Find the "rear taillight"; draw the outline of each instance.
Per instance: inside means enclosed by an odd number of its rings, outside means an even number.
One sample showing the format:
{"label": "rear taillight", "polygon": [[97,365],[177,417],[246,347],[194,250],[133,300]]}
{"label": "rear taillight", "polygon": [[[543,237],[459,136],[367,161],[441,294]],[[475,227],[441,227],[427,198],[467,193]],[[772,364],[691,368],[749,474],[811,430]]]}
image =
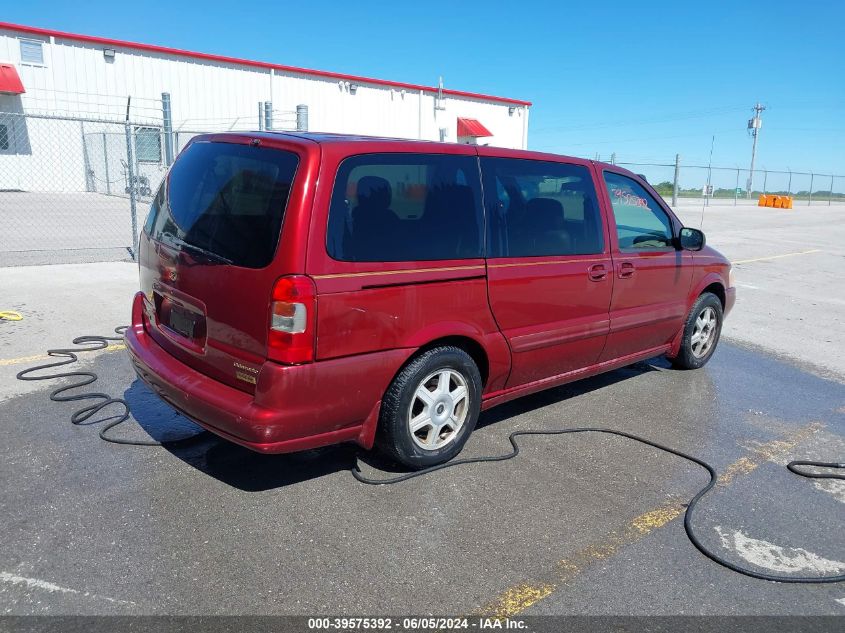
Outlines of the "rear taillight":
{"label": "rear taillight", "polygon": [[146,295],[142,292],[137,292],[133,300],[132,315],[132,321],[133,327],[139,327],[145,330],[149,330],[151,320],[154,314],[154,309],[147,300]]}
{"label": "rear taillight", "polygon": [[270,324],[268,336],[268,359],[289,364],[310,362],[314,360],[316,311],[316,289],[313,280],[307,276],[295,275],[278,278],[273,288],[270,309]]}

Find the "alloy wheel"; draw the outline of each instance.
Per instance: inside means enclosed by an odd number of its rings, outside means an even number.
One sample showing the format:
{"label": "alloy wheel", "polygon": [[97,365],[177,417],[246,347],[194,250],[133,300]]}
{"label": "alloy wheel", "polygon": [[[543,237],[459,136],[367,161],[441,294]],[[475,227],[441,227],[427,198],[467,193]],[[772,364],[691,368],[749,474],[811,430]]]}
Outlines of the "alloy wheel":
{"label": "alloy wheel", "polygon": [[700,358],[704,357],[711,349],[716,339],[718,322],[716,312],[713,307],[707,305],[696,318],[690,343],[693,356]]}
{"label": "alloy wheel", "polygon": [[408,424],[414,443],[424,450],[430,451],[440,449],[454,440],[465,422],[469,411],[470,397],[466,378],[454,369],[439,369],[422,380],[415,391],[408,410]]}

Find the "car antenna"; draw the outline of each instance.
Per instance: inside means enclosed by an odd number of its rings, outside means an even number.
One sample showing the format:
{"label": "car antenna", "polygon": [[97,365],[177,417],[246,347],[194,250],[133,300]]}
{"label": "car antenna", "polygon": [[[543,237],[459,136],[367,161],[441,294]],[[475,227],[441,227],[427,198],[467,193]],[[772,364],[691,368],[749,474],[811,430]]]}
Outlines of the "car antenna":
{"label": "car antenna", "polygon": [[703,225],[705,207],[708,206],[708,196],[710,195],[711,187],[712,163],[712,159],[715,142],[715,135],[713,135],[711,139],[711,146],[708,165],[708,173],[701,215],[699,231],[703,229]]}

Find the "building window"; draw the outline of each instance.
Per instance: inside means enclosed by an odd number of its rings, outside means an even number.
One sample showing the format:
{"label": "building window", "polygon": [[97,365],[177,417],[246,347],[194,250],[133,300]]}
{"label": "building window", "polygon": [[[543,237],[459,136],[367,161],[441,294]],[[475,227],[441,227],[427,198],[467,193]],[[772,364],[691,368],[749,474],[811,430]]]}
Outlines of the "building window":
{"label": "building window", "polygon": [[154,127],[135,127],[135,144],[136,160],[140,162],[161,163],[161,139],[159,129]]}
{"label": "building window", "polygon": [[0,150],[9,150],[9,141],[8,126],[4,124],[0,124]]}
{"label": "building window", "polygon": [[43,44],[41,41],[33,40],[20,40],[20,54],[22,63],[29,64],[44,65],[43,50]]}

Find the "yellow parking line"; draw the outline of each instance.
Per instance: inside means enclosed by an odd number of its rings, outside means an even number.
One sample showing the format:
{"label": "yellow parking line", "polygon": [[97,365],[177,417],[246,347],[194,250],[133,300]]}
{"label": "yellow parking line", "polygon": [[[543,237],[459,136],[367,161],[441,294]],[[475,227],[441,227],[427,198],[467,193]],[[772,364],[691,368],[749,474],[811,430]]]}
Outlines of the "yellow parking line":
{"label": "yellow parking line", "polygon": [[596,561],[609,559],[623,547],[635,543],[651,532],[675,519],[684,512],[684,504],[679,500],[674,500],[660,507],[635,517],[620,530],[609,533],[599,542],[589,545],[565,559],[558,561],[553,578],[549,581],[521,584],[507,589],[480,609],[478,615],[483,616],[501,618],[514,617],[529,607],[549,596],[561,585],[571,580],[582,572],[584,568]]}
{"label": "yellow parking line", "polygon": [[[476,614],[480,616],[504,618],[517,616],[531,606],[553,594],[560,587],[573,579],[593,563],[611,558],[624,547],[642,540],[645,536],[677,519],[683,515],[686,503],[678,499],[672,499],[661,506],[633,518],[620,529],[604,535],[602,539],[579,550],[568,557],[557,562],[553,571],[545,578],[519,584],[505,590],[492,600],[478,609]],[[740,476],[750,473],[766,461],[775,461],[785,455],[796,446],[823,428],[823,424],[816,422],[800,428],[779,439],[766,442],[748,442],[745,446],[753,455],[741,458],[726,467],[718,480],[718,485],[725,486]]]}
{"label": "yellow parking line", "polygon": [[741,458],[726,467],[717,479],[717,485],[726,486],[739,476],[751,473],[764,463],[776,461],[800,443],[804,441],[822,429],[824,425],[819,422],[814,422],[791,433],[786,438],[762,443],[758,442],[748,442],[743,446],[751,451],[752,455]]}
{"label": "yellow parking line", "polygon": [[510,588],[498,596],[496,600],[482,608],[480,614],[492,617],[505,618],[519,613],[548,596],[556,589],[556,585],[543,583],[535,584],[524,583]]}
{"label": "yellow parking line", "polygon": [[822,252],[822,249],[812,249],[804,251],[756,258],[743,260],[732,261],[731,263],[735,265],[763,261],[778,259],[788,257]]}
{"label": "yellow parking line", "polygon": [[[43,360],[61,360],[61,358],[52,357],[45,354],[31,356],[7,359],[0,359],[0,366],[6,366]],[[101,350],[94,350],[97,351],[106,351],[111,352],[125,349],[125,344],[111,344]]]}

